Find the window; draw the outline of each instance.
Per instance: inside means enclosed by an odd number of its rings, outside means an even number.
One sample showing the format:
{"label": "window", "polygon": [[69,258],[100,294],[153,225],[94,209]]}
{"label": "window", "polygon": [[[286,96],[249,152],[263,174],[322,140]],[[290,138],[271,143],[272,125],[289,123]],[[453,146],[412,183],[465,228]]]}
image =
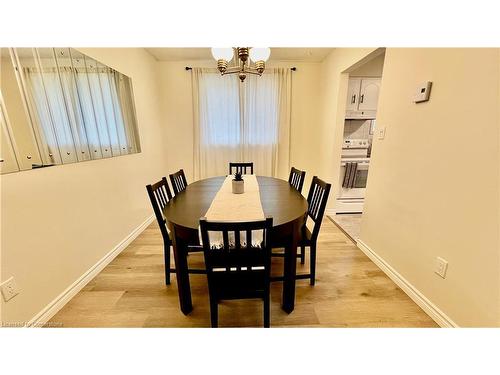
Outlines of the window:
{"label": "window", "polygon": [[275,176],[279,174],[280,163],[287,165],[283,168],[288,169],[289,119],[290,103],[291,75],[289,69],[278,69],[270,70],[261,76],[250,75],[242,84],[236,75],[221,76],[220,73],[204,69],[193,69],[194,90],[196,118],[195,123],[195,179],[226,174],[228,163],[232,161],[254,161],[255,173],[260,175]]}

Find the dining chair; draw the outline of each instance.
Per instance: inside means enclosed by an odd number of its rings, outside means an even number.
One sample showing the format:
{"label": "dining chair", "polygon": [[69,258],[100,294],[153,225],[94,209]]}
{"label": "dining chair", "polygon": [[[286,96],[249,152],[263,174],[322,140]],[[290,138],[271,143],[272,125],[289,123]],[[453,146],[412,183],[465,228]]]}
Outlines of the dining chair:
{"label": "dining chair", "polygon": [[184,173],[183,169],[180,169],[179,171],[169,175],[169,176],[172,186],[175,195],[176,195],[180,192],[185,190],[188,184]]}
{"label": "dining chair", "polygon": [[[316,263],[316,258],[317,240],[326,207],[327,202],[331,187],[331,184],[325,182],[314,175],[309,191],[307,200],[308,204],[307,218],[312,220],[312,232],[307,225],[307,220],[300,232],[298,243],[300,250],[297,254],[297,258],[300,258],[301,264],[305,264],[305,255],[306,247],[310,248],[310,272],[307,274],[297,274],[295,279],[310,279],[310,285],[315,285]],[[281,248],[286,247],[281,238],[271,244],[273,248]],[[272,256],[283,257],[285,253],[272,253]],[[284,277],[272,277],[273,281],[281,281]]]}
{"label": "dining chair", "polygon": [[231,175],[237,172],[244,174],[248,174],[246,169],[249,169],[251,174],[253,175],[253,162],[230,162],[229,165],[229,174]]}
{"label": "dining chair", "polygon": [[233,299],[250,299],[259,298],[263,300],[264,308],[264,327],[270,327],[270,282],[271,252],[269,236],[273,221],[270,216],[264,220],[247,222],[217,222],[207,221],[205,217],[200,219],[200,228],[206,267],[209,291],[211,326],[218,327],[218,301]]}
{"label": "dining chair", "polygon": [[[165,279],[165,284],[170,286],[170,277],[172,272],[176,272],[175,268],[171,268],[171,258],[170,247],[173,245],[172,240],[172,235],[168,229],[166,220],[163,214],[163,211],[167,204],[172,199],[172,195],[165,176],[161,180],[153,184],[148,184],[146,187],[153,209],[156,218],[162,235],[164,247]],[[200,246],[190,246],[187,251],[190,253],[204,251]],[[202,269],[188,269],[188,273],[195,274],[203,274],[207,272]]]}
{"label": "dining chair", "polygon": [[[310,285],[315,285],[317,241],[331,187],[331,184],[327,183],[316,176],[314,176],[312,180],[307,199],[308,205],[307,215],[313,222],[312,233],[306,225],[303,226],[299,242],[301,249],[299,256],[303,265],[305,261],[305,248],[309,246],[310,252],[310,271],[309,275],[310,281]],[[302,278],[304,278],[308,275],[297,275]]]}
{"label": "dining chair", "polygon": [[168,286],[170,283],[170,273],[176,270],[171,270],[170,265],[170,248],[172,244],[169,232],[167,228],[166,221],[163,214],[163,210],[167,204],[172,199],[172,195],[165,176],[161,180],[153,184],[148,184],[146,187],[153,209],[155,215],[163,238],[164,250],[165,276],[165,282]]}
{"label": "dining chair", "polygon": [[292,166],[290,173],[288,182],[300,193],[302,192],[303,182],[304,184],[305,176],[306,172],[304,171],[299,170],[293,167]]}

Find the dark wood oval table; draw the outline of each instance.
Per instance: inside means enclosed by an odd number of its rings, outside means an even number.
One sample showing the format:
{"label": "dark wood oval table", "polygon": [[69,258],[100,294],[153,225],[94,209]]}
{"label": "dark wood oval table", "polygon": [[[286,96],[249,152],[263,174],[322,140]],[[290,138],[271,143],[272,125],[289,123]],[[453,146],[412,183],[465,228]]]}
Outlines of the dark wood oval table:
{"label": "dark wood oval table", "polygon": [[[225,177],[214,177],[194,182],[187,186],[186,190],[178,194],[168,203],[163,211],[172,236],[178,290],[181,310],[185,314],[189,314],[193,309],[191,297],[187,260],[188,246],[199,245],[199,237],[198,233],[199,219],[205,215],[211,204],[214,197],[221,187]],[[285,246],[283,284],[282,309],[289,313],[294,310],[297,248],[298,236],[306,218],[308,206],[306,199],[286,181],[277,178],[257,176],[262,206],[265,216],[273,216],[273,230],[271,236],[273,241]]]}

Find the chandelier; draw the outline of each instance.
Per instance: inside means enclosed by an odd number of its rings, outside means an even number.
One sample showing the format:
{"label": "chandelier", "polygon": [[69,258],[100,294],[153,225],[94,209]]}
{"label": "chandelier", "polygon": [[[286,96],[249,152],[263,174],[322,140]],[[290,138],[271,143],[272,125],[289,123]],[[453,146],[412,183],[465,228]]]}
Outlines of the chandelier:
{"label": "chandelier", "polygon": [[[232,48],[212,48],[212,54],[215,60],[217,60],[217,67],[221,75],[232,74],[237,74],[242,83],[248,74],[253,74],[261,76],[265,69],[265,63],[269,58],[271,52],[269,48],[243,47]],[[228,66],[233,59],[235,60],[235,66]]]}

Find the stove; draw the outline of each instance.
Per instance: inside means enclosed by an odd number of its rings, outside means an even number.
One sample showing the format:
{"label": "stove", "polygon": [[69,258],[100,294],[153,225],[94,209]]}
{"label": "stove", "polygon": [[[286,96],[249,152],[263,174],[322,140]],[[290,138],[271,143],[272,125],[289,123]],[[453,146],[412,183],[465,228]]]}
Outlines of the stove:
{"label": "stove", "polygon": [[368,139],[344,139],[342,149],[368,149],[370,143]]}
{"label": "stove", "polygon": [[344,139],[342,147],[341,159],[348,158],[368,158],[368,152],[370,147],[370,143],[368,139]]}
{"label": "stove", "polygon": [[[336,212],[339,213],[363,212],[364,199],[370,159],[369,157],[370,143],[369,139],[344,139],[341,154],[341,165],[339,185],[340,187],[336,203]],[[346,163],[357,163],[355,171],[355,178],[352,187],[343,187],[344,176],[346,173]]]}

